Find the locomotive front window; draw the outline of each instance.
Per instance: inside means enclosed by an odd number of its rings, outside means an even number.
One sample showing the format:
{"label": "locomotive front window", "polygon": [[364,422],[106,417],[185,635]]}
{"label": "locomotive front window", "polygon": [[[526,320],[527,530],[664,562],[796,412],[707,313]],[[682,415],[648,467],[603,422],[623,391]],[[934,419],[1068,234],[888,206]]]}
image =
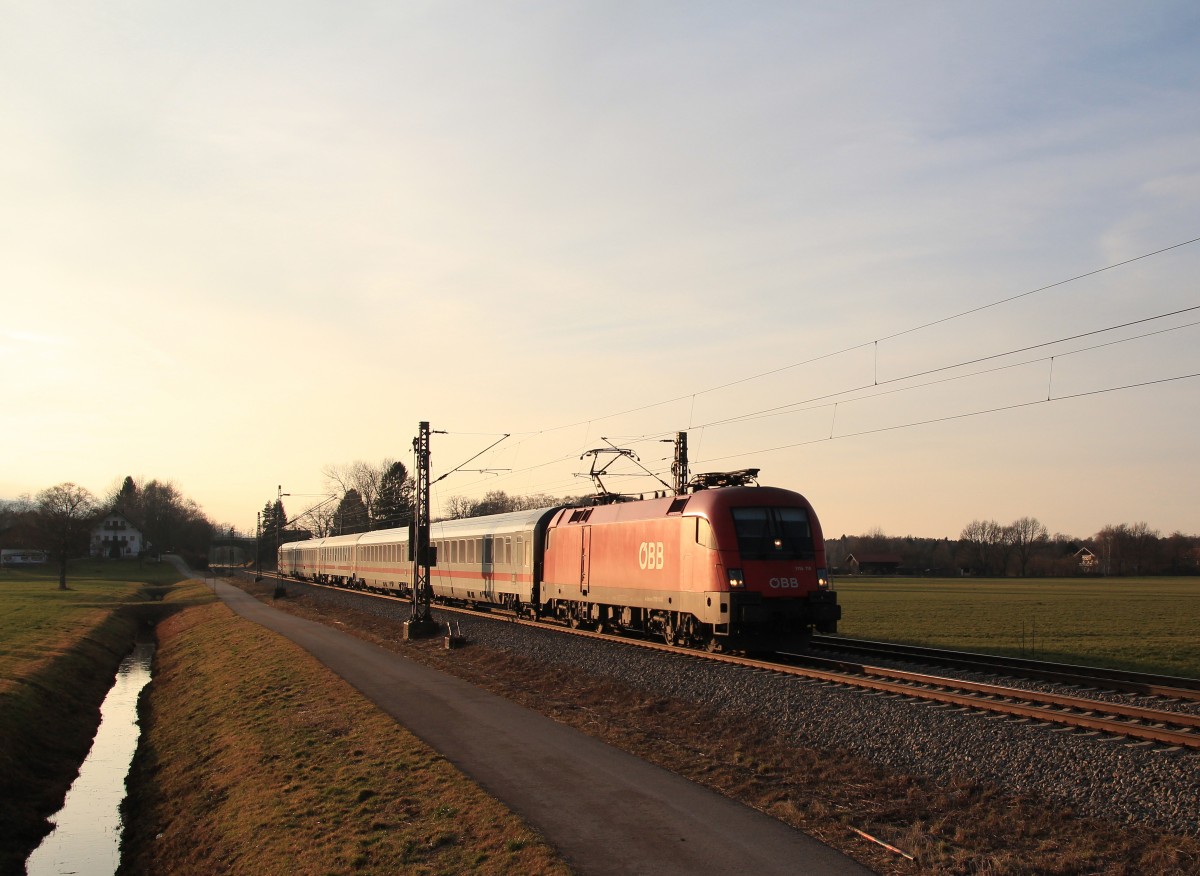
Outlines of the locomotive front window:
{"label": "locomotive front window", "polygon": [[754,560],[780,560],[813,559],[815,555],[810,524],[805,509],[791,507],[763,507],[759,508],[731,508],[740,553],[743,559]]}

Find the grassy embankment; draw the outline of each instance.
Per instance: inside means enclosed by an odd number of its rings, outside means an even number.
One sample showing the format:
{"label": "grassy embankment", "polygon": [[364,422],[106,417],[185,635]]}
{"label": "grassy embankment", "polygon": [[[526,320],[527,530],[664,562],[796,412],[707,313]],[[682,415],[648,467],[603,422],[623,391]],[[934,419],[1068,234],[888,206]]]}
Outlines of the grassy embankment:
{"label": "grassy embankment", "polygon": [[121,874],[163,873],[184,874],[464,873],[567,874],[563,862],[519,819],[301,649],[214,603],[191,609],[163,621],[158,627],[159,647],[149,701],[143,707],[144,735],[130,780],[132,804],[126,807],[127,830]]}
{"label": "grassy embankment", "polygon": [[118,663],[132,647],[143,618],[163,605],[156,599],[180,576],[170,565],[129,562],[74,562],[69,570],[68,591],[58,591],[56,569],[6,570],[0,572],[0,873],[24,873],[24,859],[50,828],[46,818],[59,808],[99,724],[99,706],[111,685]]}
{"label": "grassy embankment", "polygon": [[969,579],[839,578],[836,584],[845,617],[838,630],[845,636],[910,643],[1194,677],[1200,677],[1200,578],[1154,578],[1060,579]]}
{"label": "grassy embankment", "polygon": [[200,581],[182,583],[171,565],[107,562],[72,565],[68,592],[56,591],[57,577],[49,571],[0,572],[0,874],[23,874],[25,858],[49,828],[46,818],[58,808],[90,744],[116,667],[146,623],[160,622],[156,678],[143,702],[147,728],[131,785],[136,800],[127,813],[134,825],[123,873],[316,873],[337,872],[486,873],[567,872],[551,851],[506,810],[304,654],[230,614]]}

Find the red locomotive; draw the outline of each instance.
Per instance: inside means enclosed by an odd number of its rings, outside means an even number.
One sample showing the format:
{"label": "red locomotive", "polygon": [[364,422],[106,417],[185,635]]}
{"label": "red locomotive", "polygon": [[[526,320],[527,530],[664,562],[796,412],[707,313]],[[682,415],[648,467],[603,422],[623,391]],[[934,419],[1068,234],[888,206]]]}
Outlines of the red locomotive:
{"label": "red locomotive", "polygon": [[813,629],[834,632],[841,612],[830,584],[821,529],[809,503],[798,493],[770,487],[735,486],[652,500],[560,510],[548,527],[540,592],[542,611],[575,623],[660,634],[670,643],[711,648],[770,649],[801,645]]}

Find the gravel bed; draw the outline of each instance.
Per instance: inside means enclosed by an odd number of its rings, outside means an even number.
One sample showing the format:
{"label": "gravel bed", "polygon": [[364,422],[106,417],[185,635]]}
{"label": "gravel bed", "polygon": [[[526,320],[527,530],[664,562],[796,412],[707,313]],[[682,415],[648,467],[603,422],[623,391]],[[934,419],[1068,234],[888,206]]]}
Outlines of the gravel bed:
{"label": "gravel bed", "polygon": [[[516,625],[491,617],[434,612],[437,619],[457,623],[469,642],[510,651],[547,664],[575,668],[647,690],[739,714],[777,728],[783,739],[817,748],[848,750],[887,769],[945,782],[958,777],[995,784],[1013,793],[1068,806],[1077,812],[1129,824],[1145,824],[1200,837],[1200,753],[1168,750],[1156,745],[1131,744],[1129,740],[1056,731],[1036,724],[992,717],[840,686],[705,661],[700,657],[666,654]],[[328,600],[401,622],[411,614],[409,604],[288,582],[288,586],[310,590]]]}

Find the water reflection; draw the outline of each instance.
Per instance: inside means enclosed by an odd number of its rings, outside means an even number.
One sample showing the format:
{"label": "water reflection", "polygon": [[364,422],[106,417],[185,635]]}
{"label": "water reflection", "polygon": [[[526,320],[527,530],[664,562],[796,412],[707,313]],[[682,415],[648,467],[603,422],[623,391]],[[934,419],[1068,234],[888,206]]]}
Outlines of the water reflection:
{"label": "water reflection", "polygon": [[56,826],[26,861],[27,876],[112,876],[118,866],[121,829],[119,806],[125,795],[125,781],[140,733],[136,720],[138,695],[149,681],[154,644],[141,644],[121,662],[114,685],[101,705],[101,722],[91,749],[66,797],[64,805],[52,819]]}

